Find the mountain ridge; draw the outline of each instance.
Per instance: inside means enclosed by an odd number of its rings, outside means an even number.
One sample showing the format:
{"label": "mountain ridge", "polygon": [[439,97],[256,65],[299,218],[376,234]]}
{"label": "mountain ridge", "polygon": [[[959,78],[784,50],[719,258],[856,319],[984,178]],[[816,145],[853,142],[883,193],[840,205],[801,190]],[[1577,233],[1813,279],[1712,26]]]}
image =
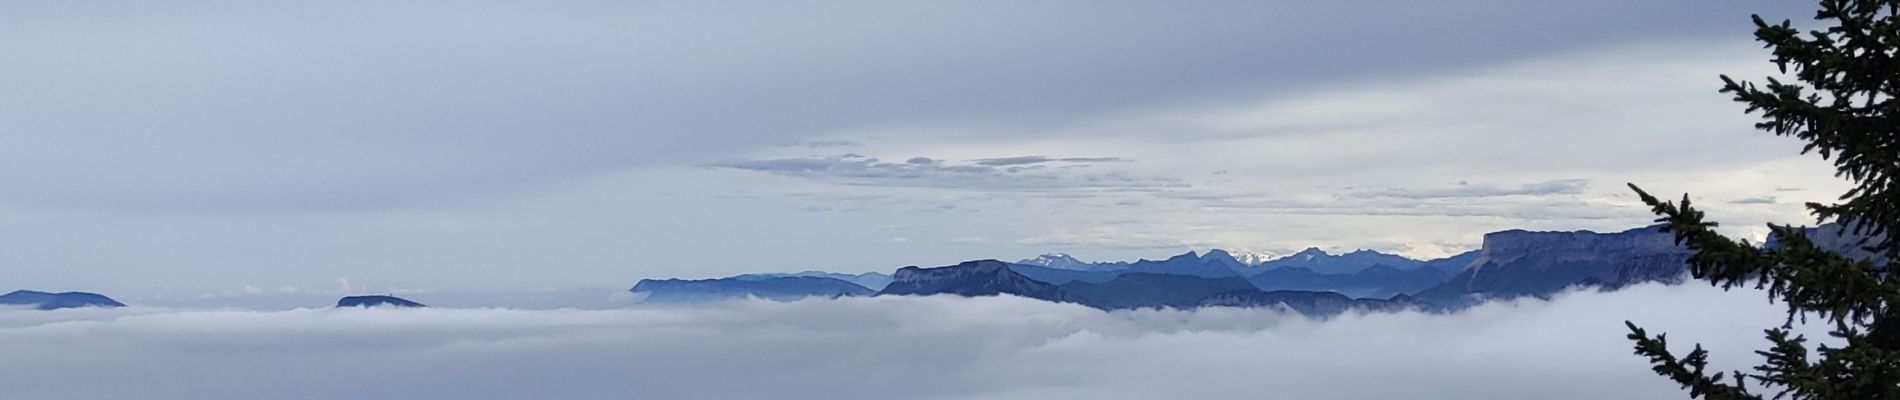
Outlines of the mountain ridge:
{"label": "mountain ridge", "polygon": [[1567,231],[1531,231],[1514,229],[1489,233],[1484,236],[1484,242],[1471,264],[1439,286],[1417,293],[1420,299],[1447,306],[1468,305],[1485,298],[1544,297],[1573,286],[1602,286],[1619,287],[1638,282],[1619,280],[1631,279],[1671,281],[1686,272],[1687,249],[1676,244],[1672,235],[1660,232],[1654,225],[1610,233],[1599,233],[1587,230]]}
{"label": "mountain ridge", "polygon": [[870,295],[876,291],[841,279],[815,276],[778,276],[740,275],[734,277],[693,280],[673,279],[642,279],[627,291],[642,297],[642,302],[659,304],[668,303],[689,303],[750,298],[787,301],[813,297],[833,298]]}
{"label": "mountain ridge", "polygon": [[368,308],[383,307],[406,308],[426,308],[426,305],[391,295],[362,295],[358,296],[347,296],[339,299],[334,308]]}
{"label": "mountain ridge", "polygon": [[1592,286],[1613,289],[1644,282],[1680,283],[1687,251],[1653,225],[1614,232],[1502,230],[1485,234],[1479,248],[1443,258],[1422,261],[1363,248],[1337,255],[1315,247],[1252,265],[1224,250],[1188,251],[1157,260],[1141,259],[1131,262],[1086,262],[1064,253],[1051,253],[1014,263],[985,258],[934,268],[908,266],[891,273],[891,284],[870,295],[949,295],[972,296],[1012,295],[1058,302],[1076,303],[1107,310],[1156,307],[1187,308],[1210,306],[1281,306],[1324,314],[1349,309],[1385,310],[1459,308],[1490,299],[1546,297],[1573,287]]}
{"label": "mountain ridge", "polygon": [[92,307],[110,308],[125,307],[125,305],[104,295],[87,292],[62,292],[56,293],[27,290],[17,290],[0,296],[0,305],[17,306],[31,306],[35,309],[44,311],[49,310]]}

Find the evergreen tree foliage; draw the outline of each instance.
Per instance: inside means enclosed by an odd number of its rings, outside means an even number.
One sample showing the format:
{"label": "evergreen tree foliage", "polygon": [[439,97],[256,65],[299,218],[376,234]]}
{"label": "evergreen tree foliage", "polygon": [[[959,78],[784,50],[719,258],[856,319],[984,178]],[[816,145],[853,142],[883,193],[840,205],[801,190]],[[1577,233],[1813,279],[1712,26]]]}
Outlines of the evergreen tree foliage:
{"label": "evergreen tree foliage", "polygon": [[[1892,271],[1900,249],[1900,101],[1900,6],[1900,0],[1822,0],[1816,18],[1828,27],[1803,34],[1786,21],[1772,25],[1755,15],[1756,38],[1772,50],[1773,62],[1799,82],[1783,82],[1770,77],[1763,86],[1722,76],[1724,92],[1762,117],[1757,129],[1807,142],[1802,154],[1815,153],[1834,162],[1839,176],[1855,184],[1833,204],[1807,204],[1819,223],[1835,222],[1836,231],[1822,234],[1852,234],[1869,254],[1858,257],[1844,255],[1810,240],[1803,227],[1770,224],[1780,244],[1762,247],[1720,236],[1685,194],[1679,202],[1661,200],[1630,185],[1660,218],[1664,230],[1693,251],[1687,266],[1693,277],[1726,289],[1751,284],[1788,306],[1787,323],[1765,331],[1771,347],[1755,352],[1766,360],[1750,372],[1707,373],[1709,353],[1699,346],[1680,358],[1668,350],[1665,335],[1653,335],[1628,322],[1637,355],[1648,357],[1655,372],[1682,385],[1694,399],[1760,399],[1769,393],[1751,393],[1751,387],[1768,389],[1776,399],[1900,399],[1900,283]],[[1841,345],[1809,349],[1808,339],[1788,331],[1794,322],[1812,317],[1830,325]]]}

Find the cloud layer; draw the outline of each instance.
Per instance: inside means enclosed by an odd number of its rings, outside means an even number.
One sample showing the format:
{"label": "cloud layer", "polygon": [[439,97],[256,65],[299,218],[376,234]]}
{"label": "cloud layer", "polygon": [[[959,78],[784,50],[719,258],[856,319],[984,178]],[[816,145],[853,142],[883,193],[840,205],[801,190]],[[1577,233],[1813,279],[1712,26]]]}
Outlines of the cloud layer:
{"label": "cloud layer", "polygon": [[785,303],[737,302],[704,308],[528,311],[500,309],[356,310],[307,309],[276,312],[139,309],[38,312],[0,310],[0,383],[8,397],[86,399],[276,398],[281,399],[384,398],[437,399],[528,398],[1031,399],[1275,398],[1552,399],[1667,398],[1683,395],[1630,354],[1620,323],[1627,318],[1666,333],[1681,347],[1697,341],[1714,350],[1716,366],[1732,369],[1753,361],[1747,350],[1760,346],[1759,329],[1780,323],[1781,314],[1758,293],[1648,285],[1614,293],[1577,292],[1553,300],[1491,304],[1452,315],[1404,314],[1350,315],[1320,322],[1267,310],[1220,309],[1105,313],[1080,307],[1014,298],[875,298]]}

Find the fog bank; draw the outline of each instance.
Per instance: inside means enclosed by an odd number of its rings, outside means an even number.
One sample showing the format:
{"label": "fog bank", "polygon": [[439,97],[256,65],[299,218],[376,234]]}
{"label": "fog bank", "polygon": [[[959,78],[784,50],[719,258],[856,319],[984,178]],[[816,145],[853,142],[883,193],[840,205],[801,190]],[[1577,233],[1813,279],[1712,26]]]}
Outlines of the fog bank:
{"label": "fog bank", "polygon": [[1733,370],[1759,361],[1750,351],[1765,345],[1759,330],[1781,323],[1782,312],[1757,291],[1724,292],[1701,286],[1644,285],[1613,293],[1573,292],[1548,301],[1494,303],[1446,316],[1415,313],[1351,315],[1320,321],[1263,309],[1108,312],[1017,298],[882,297],[776,303],[750,300],[700,308],[589,310],[425,309],[214,311],[138,308],[52,311],[0,310],[0,384],[10,398],[145,399],[254,398],[299,399],[372,398],[481,398],[1094,399],[1212,398],[1352,399],[1525,399],[1673,398],[1685,395],[1632,354],[1621,321],[1633,320],[1655,332],[1666,332],[1678,348],[1699,342],[1713,351],[1715,366]]}

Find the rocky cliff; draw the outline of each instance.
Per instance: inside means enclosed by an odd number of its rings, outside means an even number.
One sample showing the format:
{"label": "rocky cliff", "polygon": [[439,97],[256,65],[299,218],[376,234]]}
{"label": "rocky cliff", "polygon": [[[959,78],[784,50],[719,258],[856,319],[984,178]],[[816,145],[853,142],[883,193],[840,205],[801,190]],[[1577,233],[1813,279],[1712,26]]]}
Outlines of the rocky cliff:
{"label": "rocky cliff", "polygon": [[1047,300],[1058,301],[1063,298],[1060,291],[1055,285],[1032,279],[1014,271],[1009,263],[996,260],[980,260],[964,262],[953,266],[931,268],[923,268],[912,266],[899,269],[892,276],[892,282],[879,292],[880,295],[918,295],[951,294],[966,296],[991,296],[1005,294]]}
{"label": "rocky cliff", "polygon": [[1485,235],[1482,247],[1469,266],[1439,286],[1420,292],[1417,297],[1444,306],[1461,306],[1488,298],[1545,297],[1573,286],[1586,285],[1620,286],[1654,280],[1678,281],[1685,272],[1684,261],[1688,254],[1687,249],[1675,244],[1671,235],[1659,232],[1657,227],[1651,226],[1614,233],[1599,233],[1587,231],[1555,232],[1538,232],[1519,230],[1501,231]]}

